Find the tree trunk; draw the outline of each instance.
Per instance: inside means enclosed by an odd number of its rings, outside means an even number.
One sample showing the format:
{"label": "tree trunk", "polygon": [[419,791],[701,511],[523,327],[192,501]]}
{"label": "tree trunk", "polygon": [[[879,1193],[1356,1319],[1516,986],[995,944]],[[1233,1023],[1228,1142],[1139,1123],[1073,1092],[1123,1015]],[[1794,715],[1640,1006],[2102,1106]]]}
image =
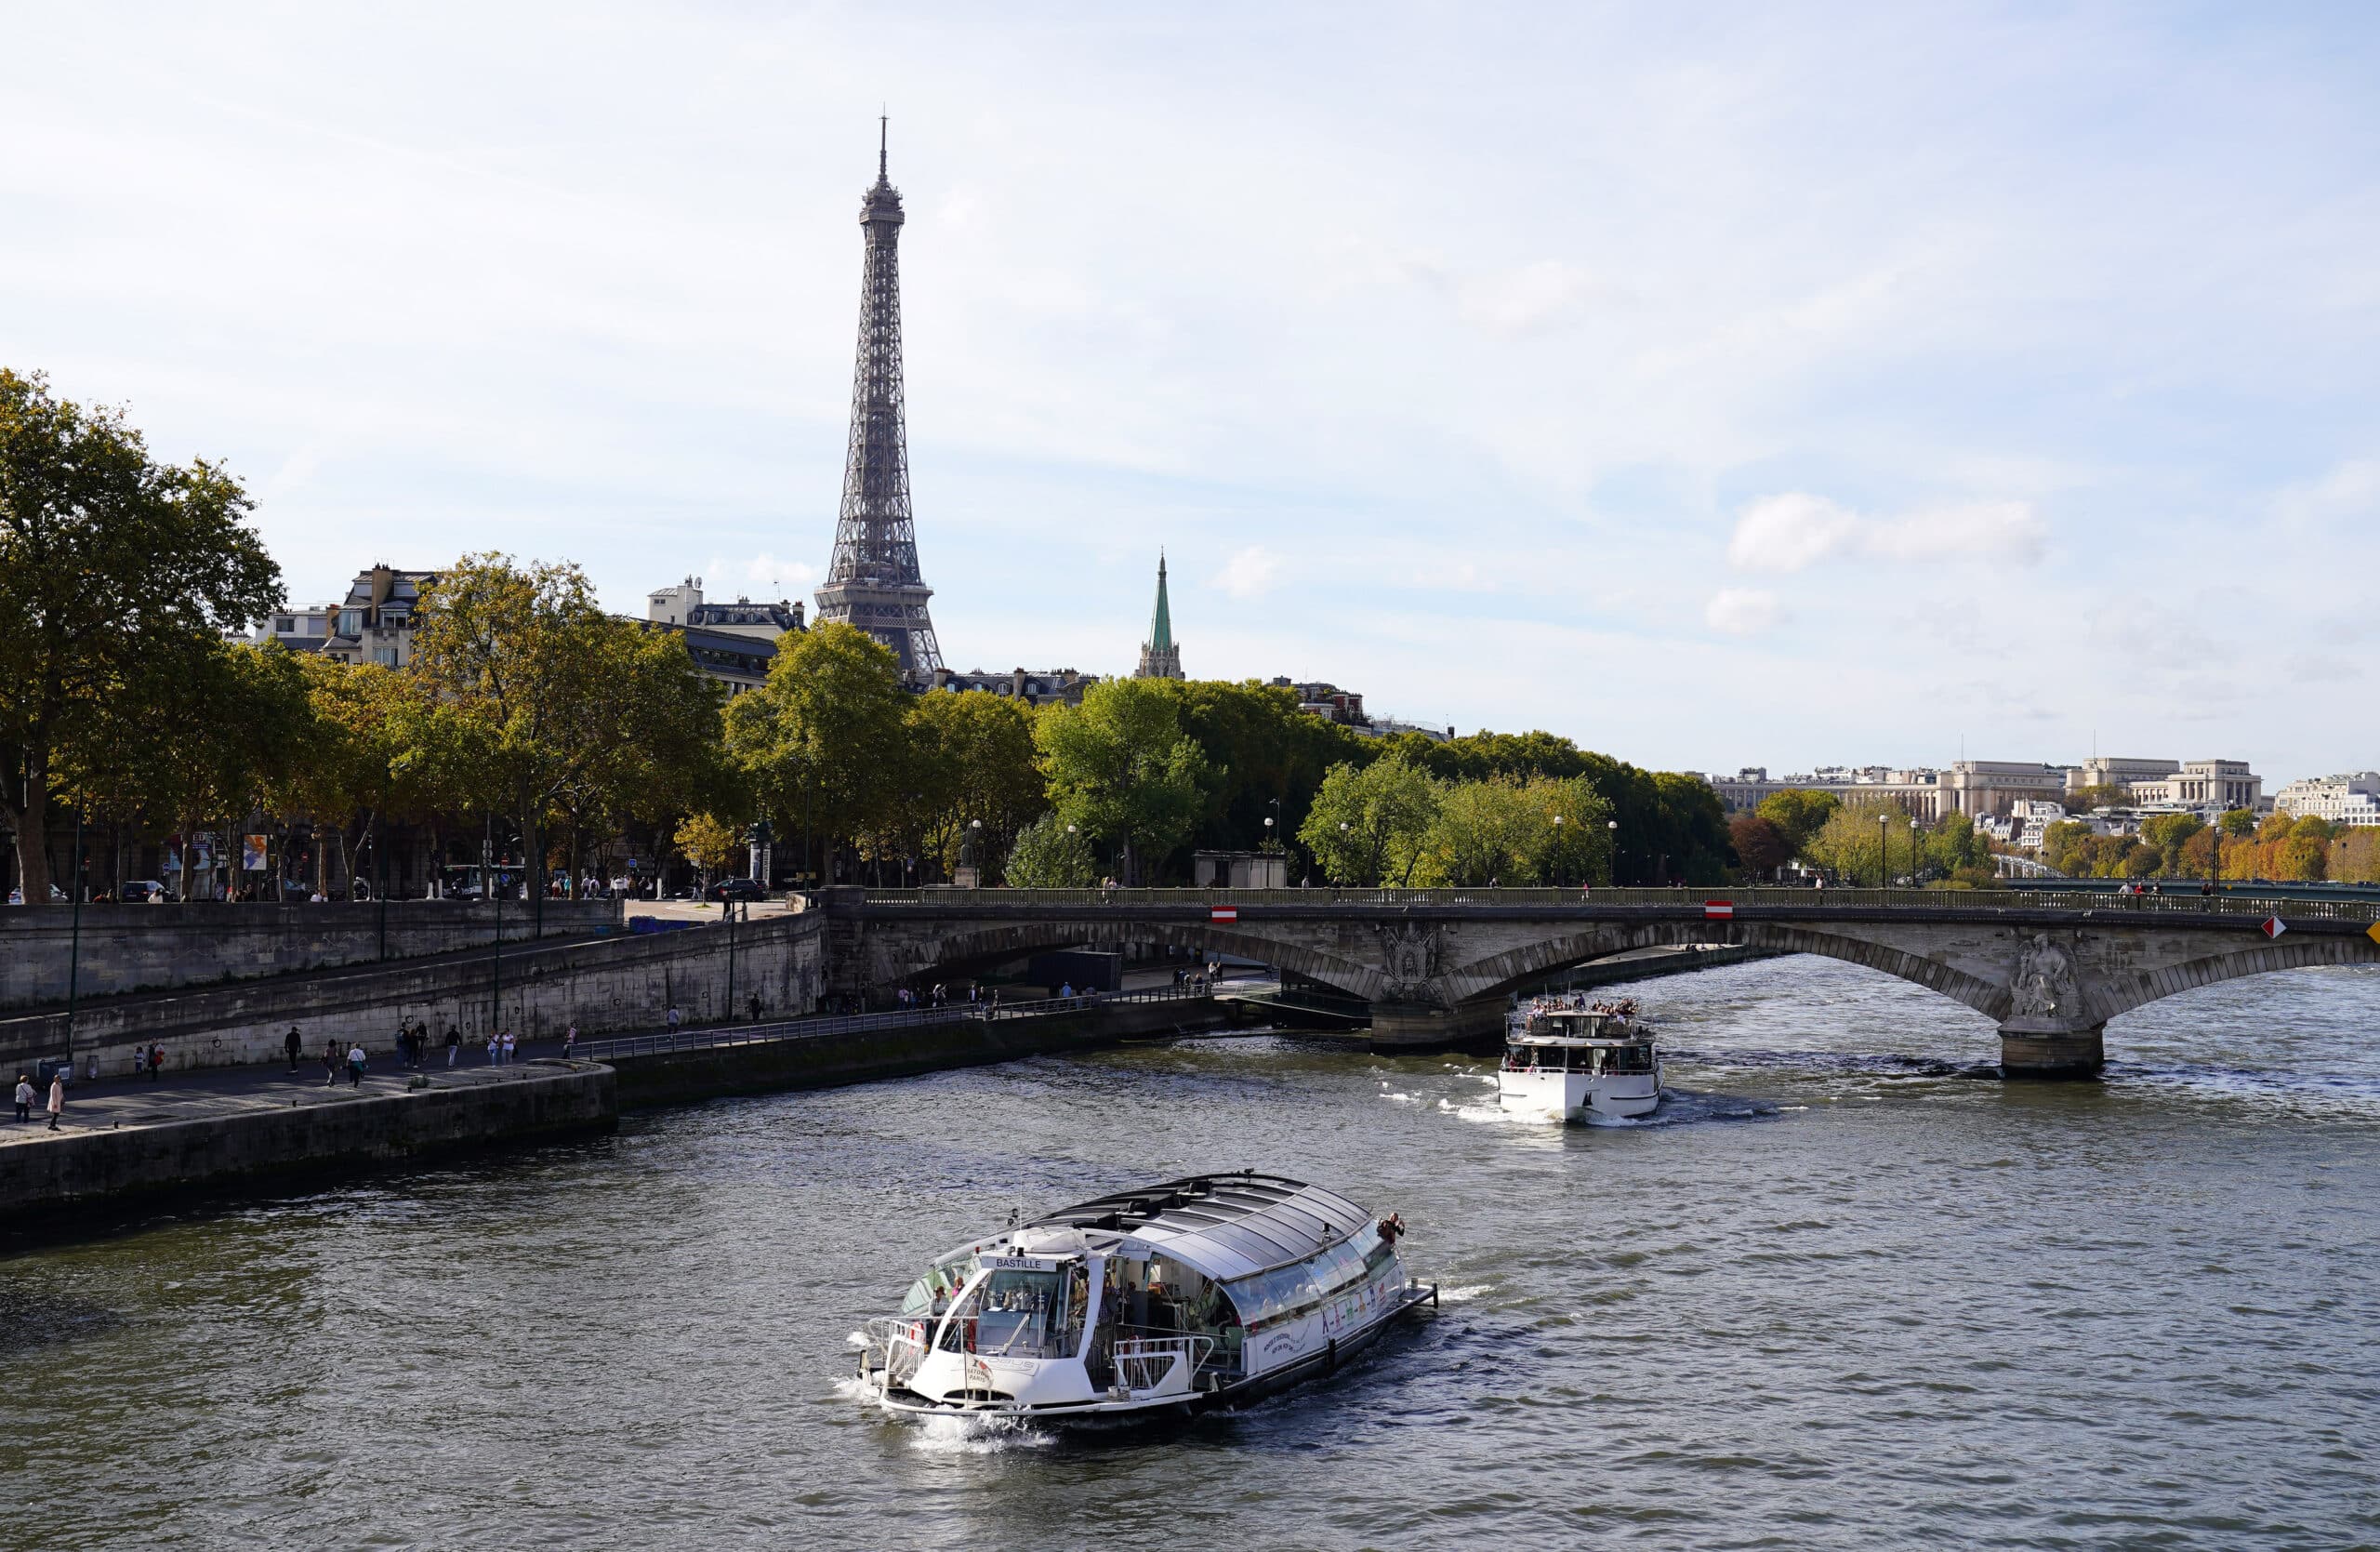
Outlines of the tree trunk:
{"label": "tree trunk", "polygon": [[22,768],[23,781],[20,803],[10,803],[8,816],[14,828],[20,886],[27,904],[46,904],[52,877],[47,852],[46,764],[38,753],[28,753]]}

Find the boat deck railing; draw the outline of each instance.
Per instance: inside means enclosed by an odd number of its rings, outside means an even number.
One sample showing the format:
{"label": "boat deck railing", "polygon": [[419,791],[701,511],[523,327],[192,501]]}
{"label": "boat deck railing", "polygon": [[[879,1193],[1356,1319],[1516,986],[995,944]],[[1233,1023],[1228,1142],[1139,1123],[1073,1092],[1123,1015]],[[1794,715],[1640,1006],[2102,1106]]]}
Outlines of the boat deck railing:
{"label": "boat deck railing", "polygon": [[954,1003],[875,1014],[824,1015],[759,1024],[716,1026],[581,1042],[575,1050],[592,1059],[602,1060],[723,1047],[821,1039],[843,1035],[932,1027],[970,1021],[991,1022],[1117,1005],[1208,1001],[1213,996],[1210,988],[1196,985],[1110,992],[1085,992],[1070,996],[996,1002]]}

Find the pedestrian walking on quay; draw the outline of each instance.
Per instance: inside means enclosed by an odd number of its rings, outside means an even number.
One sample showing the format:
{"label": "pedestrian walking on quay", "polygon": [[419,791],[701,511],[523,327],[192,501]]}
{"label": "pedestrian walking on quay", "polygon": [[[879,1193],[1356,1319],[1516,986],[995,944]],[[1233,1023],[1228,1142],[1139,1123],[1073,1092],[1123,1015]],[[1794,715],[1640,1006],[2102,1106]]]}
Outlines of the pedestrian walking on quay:
{"label": "pedestrian walking on quay", "polygon": [[165,1055],[160,1044],[152,1042],[149,1048],[147,1068],[150,1081],[156,1081],[162,1069]]}
{"label": "pedestrian walking on quay", "polygon": [[450,1024],[445,1035],[446,1065],[451,1068],[456,1065],[462,1042],[462,1039],[457,1028]]}
{"label": "pedestrian walking on quay", "polygon": [[569,1059],[574,1054],[578,1038],[578,1033],[575,1021],[567,1026],[562,1045],[562,1055],[565,1060]]}
{"label": "pedestrian walking on quay", "polygon": [[674,1002],[668,1006],[666,1015],[666,1023],[668,1033],[673,1036],[679,1032],[681,1023],[681,1014]]}
{"label": "pedestrian walking on quay", "polygon": [[303,1048],[302,1041],[298,1026],[292,1025],[286,1034],[284,1042],[288,1060],[288,1071],[292,1076],[298,1072]]}
{"label": "pedestrian walking on quay", "polygon": [[17,1081],[14,1094],[15,1120],[20,1123],[29,1122],[31,1108],[36,1098],[35,1092],[28,1075],[20,1072]]}
{"label": "pedestrian walking on quay", "polygon": [[60,1129],[60,1121],[65,1106],[65,1082],[62,1071],[53,1075],[47,1101],[48,1124],[46,1130],[56,1131]]}
{"label": "pedestrian walking on quay", "polygon": [[350,1047],[347,1058],[348,1072],[351,1087],[359,1087],[366,1065],[366,1054],[359,1043]]}
{"label": "pedestrian walking on quay", "polygon": [[486,1040],[486,1051],[488,1058],[488,1065],[492,1067],[499,1064],[501,1054],[500,1040],[498,1035],[492,1031]]}
{"label": "pedestrian walking on quay", "polygon": [[335,1086],[340,1065],[340,1054],[335,1039],[326,1041],[323,1060],[325,1071],[325,1086]]}
{"label": "pedestrian walking on quay", "polygon": [[502,1065],[509,1066],[515,1064],[516,1041],[513,1032],[508,1029],[502,1033],[501,1040]]}

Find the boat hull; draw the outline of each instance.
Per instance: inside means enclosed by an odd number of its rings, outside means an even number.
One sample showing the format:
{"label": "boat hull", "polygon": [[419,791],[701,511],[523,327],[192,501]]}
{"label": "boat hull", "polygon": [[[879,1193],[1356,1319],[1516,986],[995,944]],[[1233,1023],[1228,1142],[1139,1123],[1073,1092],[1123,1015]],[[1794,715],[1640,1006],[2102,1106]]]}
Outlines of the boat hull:
{"label": "boat hull", "polygon": [[1366,1324],[1326,1342],[1324,1347],[1254,1376],[1213,1389],[1115,1399],[1104,1396],[1081,1402],[1021,1405],[999,1400],[941,1402],[909,1392],[882,1388],[863,1357],[859,1379],[878,1389],[875,1399],[887,1412],[908,1418],[967,1418],[1073,1427],[1130,1426],[1245,1405],[1325,1374],[1357,1354],[1401,1319],[1438,1301],[1436,1284],[1409,1284],[1397,1302]]}
{"label": "boat hull", "polygon": [[1499,1073],[1500,1104],[1514,1116],[1563,1122],[1602,1123],[1640,1119],[1655,1112],[1660,1096],[1659,1068],[1651,1074],[1593,1074],[1579,1072],[1503,1071]]}

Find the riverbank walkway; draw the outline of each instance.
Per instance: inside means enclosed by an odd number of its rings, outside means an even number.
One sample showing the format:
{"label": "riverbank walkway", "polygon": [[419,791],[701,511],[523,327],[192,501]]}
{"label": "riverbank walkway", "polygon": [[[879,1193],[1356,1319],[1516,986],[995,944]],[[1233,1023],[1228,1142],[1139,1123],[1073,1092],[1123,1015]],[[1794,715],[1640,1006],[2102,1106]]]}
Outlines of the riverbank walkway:
{"label": "riverbank walkway", "polygon": [[[22,1123],[0,1117],[0,1147],[29,1145],[81,1133],[128,1129],[396,1096],[414,1092],[416,1078],[434,1089],[526,1081],[555,1070],[532,1065],[541,1058],[562,1058],[561,1040],[521,1043],[509,1064],[491,1064],[483,1044],[463,1046],[451,1068],[443,1047],[433,1047],[420,1068],[409,1068],[388,1047],[369,1051],[361,1084],[350,1084],[343,1061],[335,1082],[325,1083],[321,1050],[308,1049],[294,1074],[282,1063],[164,1072],[155,1081],[124,1077],[77,1080],[68,1085],[66,1107],[57,1132],[48,1129],[47,1085],[37,1081],[32,1119]],[[730,1046],[774,1043],[905,1029],[975,1019],[1006,1021],[1118,1004],[1204,1000],[1210,993],[1193,988],[1156,988],[989,1003],[954,1003],[886,1013],[813,1016],[793,1020],[666,1028],[578,1042],[575,1055],[593,1061]],[[13,1091],[16,1073],[0,1071],[1,1085]]]}
{"label": "riverbank walkway", "polygon": [[[470,1086],[527,1080],[552,1069],[528,1066],[535,1057],[561,1055],[559,1041],[519,1048],[512,1065],[491,1066],[483,1050],[467,1050],[450,1070],[440,1049],[422,1068],[408,1068],[387,1050],[371,1055],[361,1084],[350,1085],[343,1063],[336,1085],[325,1085],[320,1052],[309,1052],[295,1075],[281,1064],[167,1071],[154,1081],[117,1077],[71,1082],[58,1132],[48,1130],[47,1086],[37,1082],[32,1120],[21,1123],[0,1116],[0,1147],[33,1144],[75,1134],[232,1117],[261,1111],[335,1105],[412,1093],[412,1080],[425,1077],[432,1087]],[[0,1073],[12,1092],[16,1074]]]}

